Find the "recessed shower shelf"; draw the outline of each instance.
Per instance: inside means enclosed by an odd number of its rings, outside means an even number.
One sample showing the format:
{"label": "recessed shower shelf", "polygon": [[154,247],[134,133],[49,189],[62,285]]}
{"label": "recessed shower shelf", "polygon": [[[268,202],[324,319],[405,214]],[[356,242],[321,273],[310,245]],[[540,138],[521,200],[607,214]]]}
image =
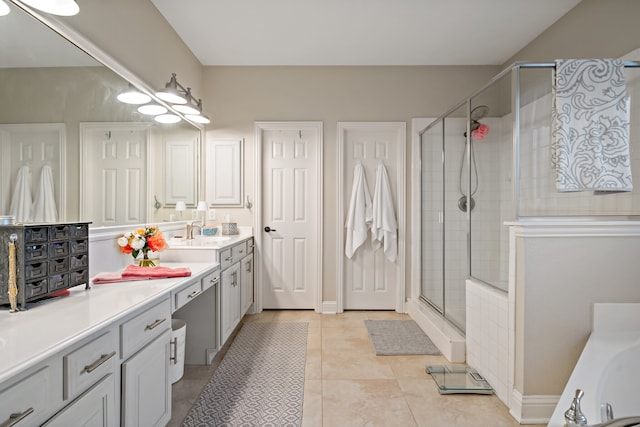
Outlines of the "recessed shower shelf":
{"label": "recessed shower shelf", "polygon": [[430,365],[425,367],[425,371],[431,375],[436,383],[440,394],[493,394],[493,389],[486,380],[475,370],[463,365],[453,365],[449,366],[441,365]]}

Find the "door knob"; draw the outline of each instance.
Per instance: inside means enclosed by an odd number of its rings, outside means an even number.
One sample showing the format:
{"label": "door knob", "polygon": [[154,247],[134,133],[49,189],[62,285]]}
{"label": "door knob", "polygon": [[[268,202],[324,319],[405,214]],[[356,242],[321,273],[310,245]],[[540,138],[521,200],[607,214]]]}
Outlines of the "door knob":
{"label": "door knob", "polygon": [[277,231],[276,230],[269,227],[270,226],[265,226],[264,229],[265,232]]}

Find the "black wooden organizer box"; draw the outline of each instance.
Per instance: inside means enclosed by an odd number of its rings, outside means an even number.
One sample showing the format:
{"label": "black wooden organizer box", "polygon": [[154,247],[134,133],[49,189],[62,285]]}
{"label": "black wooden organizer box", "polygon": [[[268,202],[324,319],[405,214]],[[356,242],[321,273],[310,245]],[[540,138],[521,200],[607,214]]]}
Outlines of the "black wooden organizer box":
{"label": "black wooden organizer box", "polygon": [[14,234],[16,250],[16,277],[18,291],[17,300],[22,309],[26,308],[26,303],[41,299],[59,291],[83,284],[89,288],[89,222],[79,223],[0,225],[0,305],[9,304],[8,288],[9,268],[9,242]]}

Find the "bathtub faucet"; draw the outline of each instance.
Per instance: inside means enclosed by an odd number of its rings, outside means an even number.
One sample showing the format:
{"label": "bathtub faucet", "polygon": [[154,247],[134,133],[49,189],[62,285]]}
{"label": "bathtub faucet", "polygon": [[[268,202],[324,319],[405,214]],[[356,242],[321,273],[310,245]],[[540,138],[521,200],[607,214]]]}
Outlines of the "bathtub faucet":
{"label": "bathtub faucet", "polygon": [[587,426],[587,420],[586,416],[582,413],[580,405],[581,400],[584,395],[583,390],[577,389],[573,400],[570,407],[564,414],[565,421],[567,426]]}
{"label": "bathtub faucet", "polygon": [[606,417],[608,421],[593,425],[587,425],[587,417],[582,413],[580,405],[582,397],[584,396],[583,390],[577,389],[573,400],[569,409],[564,414],[567,427],[581,426],[588,427],[628,427],[640,425],[640,416],[623,417],[615,419],[613,416],[613,411],[610,404],[606,404],[604,417]]}

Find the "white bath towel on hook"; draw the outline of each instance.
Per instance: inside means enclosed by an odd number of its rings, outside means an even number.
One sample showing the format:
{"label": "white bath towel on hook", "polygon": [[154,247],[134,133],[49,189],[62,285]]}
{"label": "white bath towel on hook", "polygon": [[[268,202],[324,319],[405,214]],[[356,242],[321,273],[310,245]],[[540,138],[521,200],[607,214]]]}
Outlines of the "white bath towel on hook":
{"label": "white bath towel on hook", "polygon": [[23,164],[18,170],[10,207],[9,214],[14,216],[16,222],[21,223],[28,222],[30,219],[32,206],[31,183],[31,173],[29,167]]}
{"label": "white bath towel on hook", "polygon": [[357,162],[354,169],[353,184],[347,219],[345,224],[346,232],[346,238],[345,253],[348,258],[351,258],[355,252],[367,239],[368,228],[370,227],[372,215],[372,203],[366,179],[364,168],[361,162]]}
{"label": "white bath towel on hook", "polygon": [[398,250],[397,243],[397,222],[394,209],[393,198],[387,172],[383,162],[380,161],[377,168],[376,181],[376,186],[374,191],[372,223],[371,227],[372,235],[372,245],[375,250],[383,245],[385,255],[390,262],[395,262]]}
{"label": "white bath towel on hook", "polygon": [[44,165],[42,168],[38,187],[32,209],[32,222],[45,222],[49,223],[57,221],[57,213],[54,189],[54,184],[52,168],[48,165]]}

